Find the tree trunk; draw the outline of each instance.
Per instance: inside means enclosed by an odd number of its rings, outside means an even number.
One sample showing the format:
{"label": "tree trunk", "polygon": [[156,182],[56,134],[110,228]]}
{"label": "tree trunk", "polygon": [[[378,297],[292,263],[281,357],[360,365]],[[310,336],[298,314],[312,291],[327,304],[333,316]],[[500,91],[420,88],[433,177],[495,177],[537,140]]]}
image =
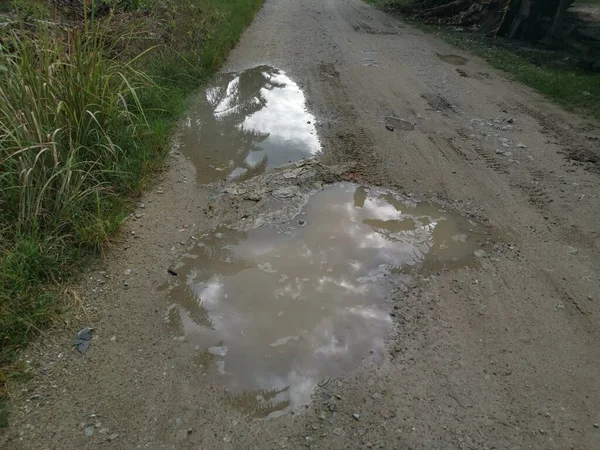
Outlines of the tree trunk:
{"label": "tree trunk", "polygon": [[549,39],[559,40],[561,37],[561,29],[563,21],[566,11],[569,7],[571,3],[569,0],[560,0],[560,2],[555,13],[552,25],[548,35]]}

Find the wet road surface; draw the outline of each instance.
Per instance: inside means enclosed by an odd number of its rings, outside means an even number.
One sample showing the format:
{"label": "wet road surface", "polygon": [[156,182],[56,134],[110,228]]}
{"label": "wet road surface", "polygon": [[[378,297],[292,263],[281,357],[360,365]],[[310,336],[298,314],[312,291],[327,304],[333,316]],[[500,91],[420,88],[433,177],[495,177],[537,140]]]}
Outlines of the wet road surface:
{"label": "wet road surface", "polygon": [[[113,252],[75,288],[74,307],[97,331],[84,358],[70,349],[71,332],[50,332],[24,356],[35,375],[25,389],[13,392],[15,425],[0,438],[2,449],[97,448],[117,449],[280,448],[596,449],[600,447],[600,384],[600,332],[599,177],[597,168],[576,156],[597,150],[598,125],[565,112],[480,61],[358,0],[268,0],[214,82],[182,124],[180,146],[170,160],[170,169],[144,197]],[[272,402],[271,392],[235,391],[262,386],[251,372],[265,367],[265,347],[275,358],[273,373],[289,372],[294,357],[280,358],[279,350],[304,346],[299,358],[321,345],[300,337],[317,322],[314,302],[295,314],[298,319],[279,329],[272,295],[281,277],[269,270],[291,271],[273,262],[276,252],[254,257],[251,280],[238,279],[244,272],[218,275],[212,259],[205,257],[206,271],[193,275],[202,237],[227,223],[246,235],[227,249],[248,256],[253,243],[266,241],[300,260],[301,239],[316,245],[318,233],[298,239],[323,220],[336,217],[335,210],[309,218],[311,208],[336,191],[331,182],[351,183],[369,189],[376,185],[418,205],[437,205],[427,216],[442,208],[483,226],[483,238],[472,240],[460,226],[448,243],[462,249],[491,235],[494,243],[470,263],[398,274],[399,282],[380,303],[377,296],[352,297],[353,306],[388,312],[390,322],[366,328],[375,348],[357,345],[347,366],[328,360],[308,404],[269,419],[255,419],[247,404]],[[227,316],[215,305],[212,319],[238,316],[262,322],[247,341],[238,337],[229,343],[216,326],[208,342],[193,322],[182,320],[188,331],[174,331],[172,320],[189,318],[182,305],[169,296],[174,282],[190,293],[219,276],[226,291],[266,292],[262,302],[269,314],[258,314],[238,299]],[[315,153],[332,170],[317,178],[302,178],[303,166],[281,171],[274,166]],[[337,321],[336,294],[330,294],[321,318],[344,326],[342,335],[361,341],[354,322]],[[386,223],[361,221],[360,232],[381,235]],[[314,266],[300,264],[310,280],[316,278]],[[288,226],[273,215],[273,207],[286,214]],[[165,269],[174,265],[183,272],[174,279]],[[245,191],[231,186],[264,181]],[[333,203],[360,202],[343,195]],[[344,246],[352,263],[356,246]],[[203,170],[195,170],[191,160],[202,159]],[[291,234],[276,233],[282,225],[292,227]],[[212,316],[197,309],[199,323]],[[281,109],[279,95],[291,103]],[[307,220],[304,228],[290,220]],[[395,223],[394,233],[407,231]],[[260,228],[242,226],[250,220]]]}

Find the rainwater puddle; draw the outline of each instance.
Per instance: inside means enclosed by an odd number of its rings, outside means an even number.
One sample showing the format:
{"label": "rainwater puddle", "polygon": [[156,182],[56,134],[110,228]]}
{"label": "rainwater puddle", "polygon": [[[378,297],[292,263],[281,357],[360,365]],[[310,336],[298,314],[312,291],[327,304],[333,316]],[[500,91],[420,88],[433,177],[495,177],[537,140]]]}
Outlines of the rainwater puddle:
{"label": "rainwater puddle", "polygon": [[445,62],[456,65],[465,65],[468,61],[468,59],[457,55],[452,54],[444,55],[437,53],[438,58]]}
{"label": "rainwater puddle", "polygon": [[303,91],[283,71],[266,66],[261,66],[236,74],[219,74],[189,112],[181,127],[181,152],[192,160],[196,167],[198,182],[206,183],[225,178],[243,180],[264,172],[267,167],[273,167],[314,155],[321,150],[315,126],[315,118],[307,111]]}
{"label": "rainwater puddle", "polygon": [[316,385],[357,367],[365,357],[377,364],[383,360],[385,350],[384,339],[392,324],[388,299],[398,285],[417,269],[432,272],[475,264],[475,254],[490,237],[485,227],[456,214],[441,211],[438,205],[412,203],[385,190],[364,188],[351,183],[340,183],[313,194],[301,214],[289,223],[266,226],[246,233],[224,229],[202,236],[179,263],[178,277],[169,288],[170,303],[165,320],[182,344],[183,353],[197,364],[200,384],[203,374],[226,390],[229,401],[247,414],[258,417],[274,417],[309,403]]}

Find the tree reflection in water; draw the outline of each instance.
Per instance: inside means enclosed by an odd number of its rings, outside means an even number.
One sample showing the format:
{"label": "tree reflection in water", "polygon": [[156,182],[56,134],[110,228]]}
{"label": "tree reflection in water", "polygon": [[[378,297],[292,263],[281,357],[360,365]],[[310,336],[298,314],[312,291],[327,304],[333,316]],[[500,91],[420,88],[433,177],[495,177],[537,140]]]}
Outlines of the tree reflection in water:
{"label": "tree reflection in water", "polygon": [[246,179],[263,172],[268,167],[276,166],[317,153],[320,149],[314,125],[314,117],[306,111],[304,95],[298,86],[280,70],[265,66],[261,66],[236,74],[224,74],[217,77],[184,122],[182,133],[182,151],[193,160],[197,168],[199,182],[210,182],[226,176],[233,179]]}

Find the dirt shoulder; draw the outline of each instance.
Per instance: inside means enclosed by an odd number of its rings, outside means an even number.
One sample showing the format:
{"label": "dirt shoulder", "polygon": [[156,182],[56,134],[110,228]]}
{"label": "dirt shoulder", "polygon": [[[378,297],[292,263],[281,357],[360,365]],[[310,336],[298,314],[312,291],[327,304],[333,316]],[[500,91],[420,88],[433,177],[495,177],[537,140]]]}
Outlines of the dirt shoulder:
{"label": "dirt shoulder", "polygon": [[[566,113],[523,86],[510,82],[480,59],[467,55],[357,0],[268,1],[229,58],[224,71],[236,71],[265,63],[285,70],[304,89],[311,110],[322,125],[318,128],[324,151],[322,164],[332,166],[354,162],[343,170],[319,172],[318,178],[329,182],[341,177],[363,183],[392,187],[408,195],[434,200],[483,221],[504,237],[478,268],[448,271],[416,279],[395,297],[396,324],[388,339],[388,353],[381,366],[370,363],[319,388],[307,410],[268,421],[249,421],[225,402],[219,386],[205,378],[182,352],[164,324],[166,272],[195,234],[228,220],[259,213],[260,206],[223,196],[223,186],[195,186],[193,166],[175,150],[168,171],[146,195],[131,221],[100,267],[86,274],[86,281],[74,288],[85,310],[80,323],[49,332],[23,356],[33,369],[33,380],[12,393],[15,419],[0,441],[3,448],[247,448],[599,448],[600,440],[599,338],[600,290],[599,282],[600,204],[598,171],[591,158],[571,158],[575,155],[597,155],[600,139],[599,125]],[[71,349],[72,333],[89,322],[97,330],[89,351],[83,357]],[[415,130],[387,130],[385,115],[411,121]],[[437,56],[456,54],[469,60],[463,66],[453,66]]]}

